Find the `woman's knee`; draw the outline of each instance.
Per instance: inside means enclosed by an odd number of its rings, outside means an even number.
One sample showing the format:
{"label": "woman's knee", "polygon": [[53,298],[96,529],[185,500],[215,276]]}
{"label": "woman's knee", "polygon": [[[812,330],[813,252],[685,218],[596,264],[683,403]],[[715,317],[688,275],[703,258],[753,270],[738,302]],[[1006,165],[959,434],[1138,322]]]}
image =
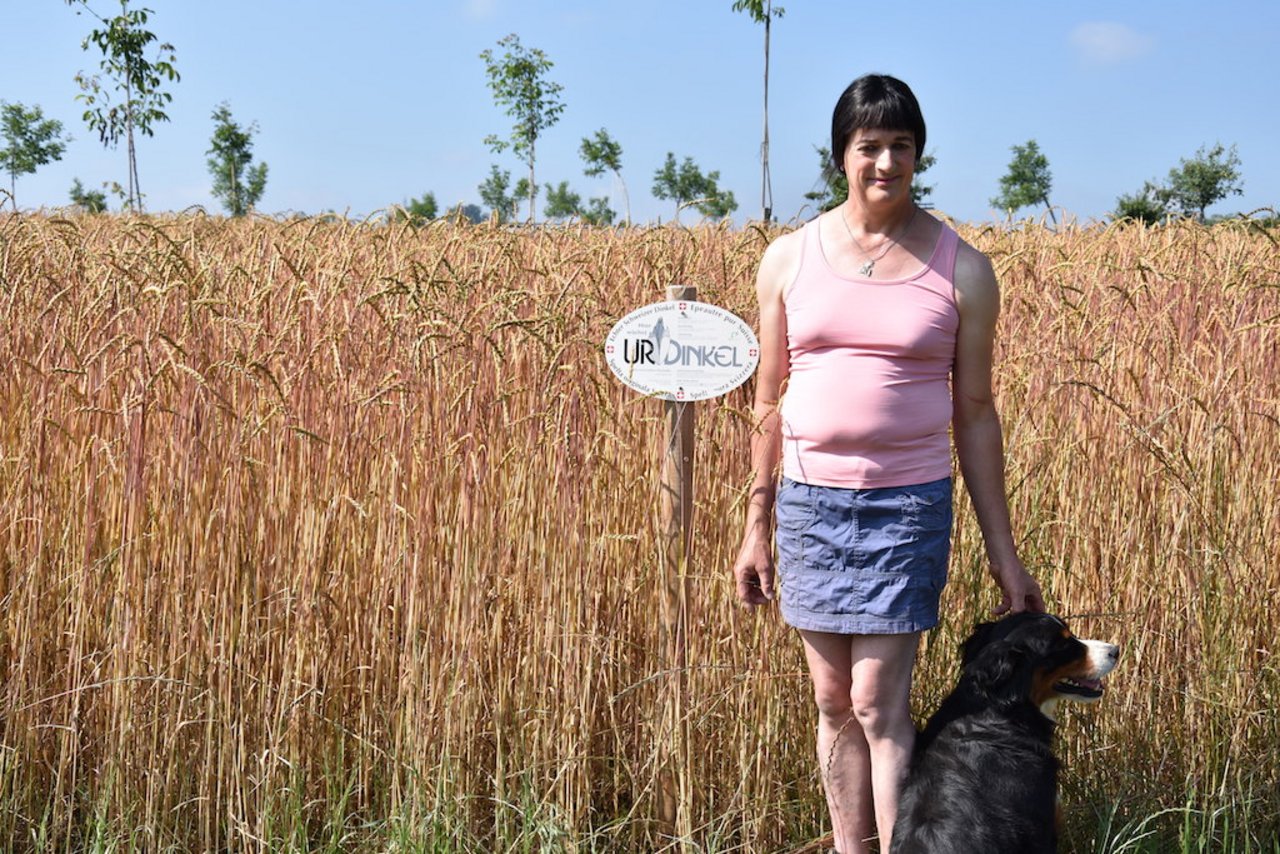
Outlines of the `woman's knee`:
{"label": "woman's knee", "polygon": [[813,683],[814,698],[819,714],[825,718],[844,721],[853,709],[851,697],[851,685],[849,681],[834,679],[823,680],[815,679]]}
{"label": "woman's knee", "polygon": [[857,683],[851,686],[848,707],[868,737],[888,736],[912,725],[908,697],[895,688],[887,691],[885,685]]}
{"label": "woman's knee", "polygon": [[860,657],[856,659],[850,682],[850,708],[868,736],[895,736],[913,726],[910,715],[909,700],[917,635],[879,637],[871,639]]}

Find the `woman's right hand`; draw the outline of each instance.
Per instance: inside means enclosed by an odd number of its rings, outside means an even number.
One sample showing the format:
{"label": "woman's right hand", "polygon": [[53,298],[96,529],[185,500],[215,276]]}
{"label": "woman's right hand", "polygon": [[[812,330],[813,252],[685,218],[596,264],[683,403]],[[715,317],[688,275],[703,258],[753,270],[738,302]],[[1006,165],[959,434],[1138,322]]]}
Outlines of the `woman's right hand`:
{"label": "woman's right hand", "polygon": [[748,607],[763,605],[773,600],[774,595],[775,570],[768,532],[754,526],[746,535],[733,569],[736,585],[736,593],[739,600]]}
{"label": "woman's right hand", "polygon": [[737,598],[748,608],[770,603],[775,597],[775,567],[773,558],[771,530],[781,438],[779,407],[784,384],[790,372],[790,362],[783,291],[799,270],[804,238],[800,231],[792,231],[774,240],[765,251],[757,277],[756,287],[759,307],[760,359],[756,377],[752,415],[754,427],[751,438],[752,482],[747,496],[746,533],[733,569]]}

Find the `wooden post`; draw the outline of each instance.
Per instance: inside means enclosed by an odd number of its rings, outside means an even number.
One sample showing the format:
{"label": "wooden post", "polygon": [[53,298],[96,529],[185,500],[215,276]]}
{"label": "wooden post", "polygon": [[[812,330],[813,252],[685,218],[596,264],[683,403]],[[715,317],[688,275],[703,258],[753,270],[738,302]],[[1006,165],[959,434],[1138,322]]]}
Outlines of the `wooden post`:
{"label": "wooden post", "polygon": [[[687,839],[691,833],[692,782],[689,778],[688,745],[685,700],[688,616],[687,611],[693,490],[695,404],[690,401],[664,401],[666,423],[661,485],[662,527],[660,537],[662,580],[661,614],[665,638],[663,668],[666,674],[661,724],[658,730],[658,823],[663,834]],[[697,300],[697,287],[674,285],[667,288],[667,300]]]}

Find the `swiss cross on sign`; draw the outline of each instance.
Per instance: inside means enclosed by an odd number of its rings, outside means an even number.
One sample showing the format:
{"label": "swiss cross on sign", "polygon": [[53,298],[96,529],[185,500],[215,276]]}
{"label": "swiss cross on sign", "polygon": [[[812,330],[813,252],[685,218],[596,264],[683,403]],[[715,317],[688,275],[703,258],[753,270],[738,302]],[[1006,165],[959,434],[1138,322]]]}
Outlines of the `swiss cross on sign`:
{"label": "swiss cross on sign", "polygon": [[609,367],[622,382],[640,393],[667,400],[698,401],[723,395],[745,382],[755,370],[759,360],[759,343],[750,327],[734,314],[717,306],[692,300],[680,300],[655,303],[633,311],[614,325],[606,340],[604,349]]}

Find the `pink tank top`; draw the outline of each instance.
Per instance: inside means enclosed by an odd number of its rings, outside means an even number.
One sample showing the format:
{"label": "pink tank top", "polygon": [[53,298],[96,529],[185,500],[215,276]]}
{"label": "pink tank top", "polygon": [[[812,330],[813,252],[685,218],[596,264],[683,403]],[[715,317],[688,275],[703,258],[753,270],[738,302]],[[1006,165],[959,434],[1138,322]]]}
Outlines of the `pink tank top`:
{"label": "pink tank top", "polygon": [[823,254],[817,218],[805,225],[800,265],[796,278],[784,295],[790,359],[790,378],[781,404],[783,473],[794,481],[853,489],[921,484],[951,475],[949,428],[952,414],[950,384],[959,318],[952,284],[959,236],[945,224],[925,267],[910,277],[888,281],[847,277],[834,271]]}

